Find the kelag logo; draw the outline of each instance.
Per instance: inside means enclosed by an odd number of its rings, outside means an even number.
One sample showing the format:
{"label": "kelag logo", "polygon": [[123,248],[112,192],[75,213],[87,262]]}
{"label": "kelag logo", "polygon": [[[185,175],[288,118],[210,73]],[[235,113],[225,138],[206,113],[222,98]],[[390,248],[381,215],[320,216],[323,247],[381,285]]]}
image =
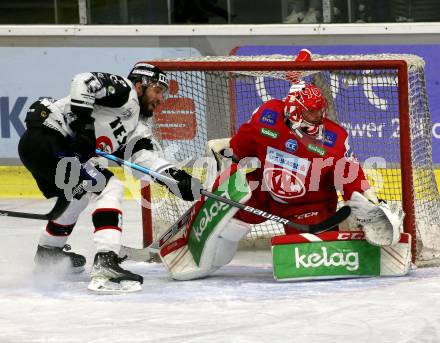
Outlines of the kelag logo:
{"label": "kelag logo", "polygon": [[331,253],[330,254],[326,247],[321,247],[320,250],[316,250],[308,254],[302,254],[299,248],[295,248],[295,254],[294,256],[296,269],[305,268],[336,267],[340,267],[345,269],[348,271],[355,271],[359,269],[359,256],[358,252],[353,251],[345,253],[340,251],[336,251]]}
{"label": "kelag logo", "polygon": [[374,276],[380,274],[380,247],[371,245],[364,240],[355,240],[321,241],[273,245],[274,274],[277,279],[288,279],[308,277],[322,277],[334,275],[339,276],[364,275]]}

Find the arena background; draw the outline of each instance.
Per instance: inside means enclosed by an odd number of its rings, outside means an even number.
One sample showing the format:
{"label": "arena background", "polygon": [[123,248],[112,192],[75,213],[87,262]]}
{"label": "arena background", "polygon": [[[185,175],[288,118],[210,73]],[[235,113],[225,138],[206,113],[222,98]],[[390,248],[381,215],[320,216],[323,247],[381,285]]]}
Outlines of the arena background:
{"label": "arena background", "polygon": [[[24,120],[27,107],[36,99],[43,96],[58,98],[68,94],[70,79],[74,74],[85,70],[108,71],[125,75],[133,63],[140,60],[208,55],[221,55],[296,54],[301,48],[306,47],[318,54],[412,53],[423,57],[426,62],[426,85],[433,126],[433,158],[435,165],[437,182],[440,183],[440,109],[440,71],[436,65],[436,59],[440,54],[440,44],[433,44],[440,36],[440,24],[434,23],[377,24],[373,26],[369,24],[332,24],[296,25],[294,29],[285,25],[192,25],[176,26],[170,25],[148,26],[41,25],[33,26],[20,25],[0,26],[0,74],[5,82],[0,83],[0,186],[2,190],[0,197],[40,197],[40,193],[27,171],[20,166],[17,153],[17,142],[24,129]],[[126,197],[137,196],[137,192],[127,191]]]}

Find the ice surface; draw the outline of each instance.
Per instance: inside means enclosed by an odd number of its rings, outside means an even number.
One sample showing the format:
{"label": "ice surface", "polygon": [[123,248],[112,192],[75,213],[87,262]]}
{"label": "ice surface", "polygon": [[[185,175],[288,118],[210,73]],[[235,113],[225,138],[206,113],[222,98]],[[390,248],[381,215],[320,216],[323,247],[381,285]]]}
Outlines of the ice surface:
{"label": "ice surface", "polygon": [[[231,264],[204,280],[181,282],[171,281],[161,264],[124,262],[125,267],[143,275],[145,279],[143,292],[121,295],[96,295],[87,291],[88,273],[94,253],[89,209],[80,219],[69,242],[75,252],[84,254],[88,259],[86,273],[65,278],[59,275],[43,278],[33,275],[33,258],[39,234],[46,223],[40,221],[1,217],[0,244],[0,343],[15,342],[125,342],[211,342],[339,342],[440,342],[440,268],[418,269],[405,278],[379,278],[290,283],[279,283],[273,280],[269,252],[240,252]],[[124,241],[129,245],[140,246],[140,214],[136,203],[125,201]],[[44,212],[51,206],[42,200],[5,200],[0,201],[1,209]]]}

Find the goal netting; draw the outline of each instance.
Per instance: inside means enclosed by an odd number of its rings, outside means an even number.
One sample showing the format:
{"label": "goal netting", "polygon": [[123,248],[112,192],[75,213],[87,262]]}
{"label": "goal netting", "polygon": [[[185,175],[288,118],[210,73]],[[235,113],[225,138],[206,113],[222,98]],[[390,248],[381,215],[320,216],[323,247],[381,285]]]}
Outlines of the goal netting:
{"label": "goal netting", "polygon": [[[353,149],[380,198],[387,200],[395,210],[405,211],[404,230],[414,237],[413,251],[419,264],[431,263],[440,256],[440,200],[432,164],[432,127],[425,87],[424,60],[413,55],[315,55],[312,62],[294,62],[295,56],[270,55],[266,56],[240,56],[202,57],[183,59],[150,61],[168,73],[171,80],[170,97],[155,113],[154,134],[163,150],[164,155],[208,183],[212,165],[204,159],[207,141],[212,139],[230,137],[242,123],[248,120],[256,108],[271,98],[285,98],[291,83],[285,78],[288,71],[299,70],[304,80],[315,83],[325,93],[329,106],[329,116],[348,131]],[[144,196],[151,200],[151,205],[143,208],[145,244],[159,235],[161,228],[168,227],[188,208],[189,204],[171,195],[160,186],[152,185],[144,190]],[[278,224],[267,223],[255,225],[246,240],[248,246],[264,245],[271,236],[284,233]]]}

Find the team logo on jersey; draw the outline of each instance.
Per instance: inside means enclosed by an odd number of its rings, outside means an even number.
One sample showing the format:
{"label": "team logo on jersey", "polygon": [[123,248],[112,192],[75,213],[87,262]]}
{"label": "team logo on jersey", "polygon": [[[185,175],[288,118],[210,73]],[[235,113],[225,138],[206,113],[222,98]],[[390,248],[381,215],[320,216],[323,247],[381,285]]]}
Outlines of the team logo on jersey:
{"label": "team logo on jersey", "polygon": [[290,199],[300,197],[304,195],[306,191],[303,181],[299,177],[289,170],[282,168],[278,168],[266,168],[263,173],[263,179],[269,191],[277,197],[281,199]]}
{"label": "team logo on jersey", "polygon": [[101,150],[107,153],[112,153],[113,151],[113,146],[112,142],[110,138],[106,136],[101,136],[96,139],[96,147]]}
{"label": "team logo on jersey", "polygon": [[274,138],[272,139],[277,139],[279,134],[279,133],[273,130],[268,129],[266,128],[262,128],[261,130],[261,134],[267,137]]}
{"label": "team logo on jersey", "polygon": [[298,148],[298,143],[297,141],[293,139],[290,139],[286,141],[285,146],[286,150],[290,152],[295,152]]}
{"label": "team logo on jersey", "polygon": [[269,109],[265,109],[262,113],[259,119],[259,122],[263,124],[272,126],[275,124],[278,114],[278,113]]}
{"label": "team logo on jersey", "polygon": [[267,149],[266,161],[273,164],[289,170],[303,175],[307,175],[311,163],[309,160],[302,158],[296,156],[274,148],[269,146]]}
{"label": "team logo on jersey", "polygon": [[324,134],[323,141],[324,145],[331,147],[333,147],[334,146],[337,139],[337,135],[335,132],[329,131],[326,130]]}

